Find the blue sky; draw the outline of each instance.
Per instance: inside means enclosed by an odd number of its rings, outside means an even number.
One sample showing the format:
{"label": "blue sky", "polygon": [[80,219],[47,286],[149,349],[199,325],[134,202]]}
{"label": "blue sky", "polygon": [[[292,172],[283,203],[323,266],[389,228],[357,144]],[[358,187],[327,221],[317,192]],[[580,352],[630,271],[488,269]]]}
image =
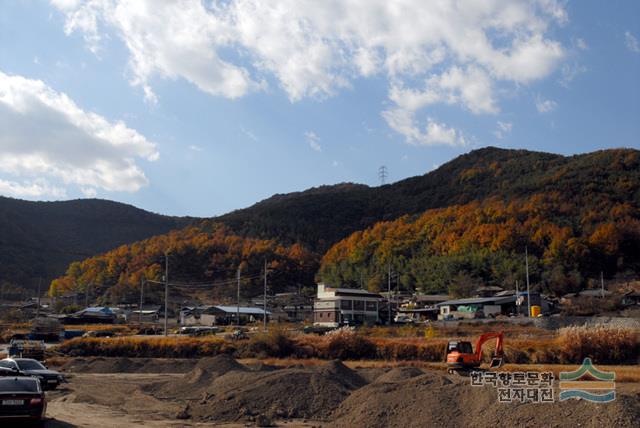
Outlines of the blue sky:
{"label": "blue sky", "polygon": [[24,199],[47,200],[97,197],[130,203],[145,209],[171,215],[212,216],[249,205],[271,195],[347,181],[378,185],[377,167],[387,165],[390,182],[425,173],[463,153],[488,145],[572,154],[614,147],[640,148],[640,2],[483,0],[479,2],[350,0],[196,1],[171,2],[112,0],[25,0],[4,3],[0,11],[0,170],[0,194]]}

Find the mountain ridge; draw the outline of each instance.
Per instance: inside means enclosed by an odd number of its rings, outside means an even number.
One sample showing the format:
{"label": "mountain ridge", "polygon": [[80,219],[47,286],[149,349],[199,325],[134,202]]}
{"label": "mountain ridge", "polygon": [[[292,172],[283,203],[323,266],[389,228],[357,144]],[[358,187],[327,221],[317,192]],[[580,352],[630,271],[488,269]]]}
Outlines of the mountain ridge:
{"label": "mountain ridge", "polygon": [[[134,287],[141,275],[158,275],[158,260],[167,248],[171,249],[174,259],[172,265],[182,279],[221,281],[228,280],[221,271],[233,273],[242,261],[250,271],[259,272],[265,258],[278,255],[290,274],[287,278],[307,278],[303,287],[314,274],[322,255],[355,232],[364,231],[380,223],[405,218],[418,218],[429,211],[451,207],[466,210],[476,210],[478,216],[487,216],[494,208],[489,203],[489,211],[478,210],[469,204],[490,200],[506,213],[505,221],[513,222],[508,218],[511,200],[522,206],[519,222],[540,221],[538,211],[527,199],[544,200],[545,195],[555,196],[544,207],[553,219],[545,226],[577,239],[602,241],[594,245],[594,260],[599,261],[600,247],[608,238],[613,246],[621,243],[621,252],[632,251],[636,247],[634,229],[640,215],[640,151],[632,149],[615,149],[570,156],[520,150],[485,148],[465,154],[426,174],[379,187],[372,187],[350,183],[312,188],[305,191],[273,196],[246,208],[204,221],[197,222],[189,230],[119,248],[75,266],[72,274],[61,278],[58,289],[62,290],[79,281],[92,282],[108,280],[107,286],[117,284],[122,296],[127,287]],[[616,235],[616,225],[608,225],[606,217],[593,215],[599,209],[620,213],[630,222],[623,235]],[[589,227],[589,235],[565,233],[565,227],[579,228],[582,220]],[[607,274],[615,274],[615,260],[606,252]],[[543,243],[535,247],[541,260],[547,244]],[[561,260],[554,259],[555,266],[573,270]],[[517,235],[518,242],[526,242],[537,237]],[[481,222],[475,225],[480,228],[495,227]],[[540,278],[547,274],[543,265],[540,270]],[[111,266],[106,277],[102,266]],[[334,272],[333,278],[344,278]],[[527,228],[534,233],[538,233],[536,228]],[[284,280],[278,286],[288,286]],[[398,229],[407,228],[399,223]],[[291,270],[306,269],[297,273]]]}
{"label": "mountain ridge", "polygon": [[195,220],[188,217],[179,218],[160,215],[123,203],[101,199],[76,199],[64,201],[29,201],[0,196],[0,279],[12,283],[16,283],[28,288],[35,288],[38,277],[46,281],[63,273],[69,263],[110,250],[120,245],[164,233],[177,228],[181,228]]}

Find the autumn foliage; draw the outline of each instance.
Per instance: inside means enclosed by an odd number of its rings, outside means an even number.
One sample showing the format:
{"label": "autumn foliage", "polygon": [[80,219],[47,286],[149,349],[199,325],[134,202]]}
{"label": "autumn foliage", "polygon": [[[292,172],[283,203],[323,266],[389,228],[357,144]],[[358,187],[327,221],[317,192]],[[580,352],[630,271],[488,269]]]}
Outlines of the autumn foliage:
{"label": "autumn foliage", "polygon": [[141,278],[160,280],[163,274],[164,252],[168,250],[171,281],[217,283],[222,294],[240,266],[248,280],[245,297],[260,292],[259,276],[265,259],[270,261],[270,283],[275,291],[289,287],[312,286],[317,279],[330,284],[376,290],[387,288],[389,267],[392,271],[392,286],[409,291],[446,292],[462,296],[481,285],[500,285],[511,290],[517,281],[524,284],[524,253],[527,248],[533,287],[558,295],[584,288],[592,278],[637,275],[640,270],[640,151],[628,149],[609,150],[568,157],[520,150],[485,148],[463,155],[427,174],[380,187],[346,184],[327,186],[272,197],[249,207],[163,235],[114,249],[108,253],[71,264],[64,275],[50,283],[51,296],[89,289],[111,301],[135,301]]}
{"label": "autumn foliage", "polygon": [[[169,253],[170,281],[175,282],[219,284],[221,288],[235,278],[237,268],[241,268],[244,276],[243,289],[248,293],[253,289],[261,289],[263,268],[265,259],[271,271],[269,281],[273,289],[309,283],[318,264],[310,253],[300,245],[283,246],[272,240],[264,240],[240,237],[229,232],[227,228],[219,224],[207,221],[200,224],[128,245],[124,245],[104,254],[71,264],[65,275],[51,282],[49,293],[53,296],[88,290],[105,295],[106,299],[113,301],[131,300],[136,301],[142,279],[160,281],[164,274],[165,252]],[[153,292],[153,287],[149,286],[149,292]]]}
{"label": "autumn foliage", "polygon": [[571,199],[566,195],[556,192],[534,194],[528,198],[521,198],[505,201],[498,198],[440,209],[430,210],[417,217],[406,216],[391,222],[381,222],[366,230],[354,233],[331,248],[324,256],[318,276],[328,283],[360,285],[376,290],[385,286],[389,263],[393,272],[398,272],[397,280],[401,288],[408,289],[416,288],[428,291],[447,291],[453,281],[462,273],[482,284],[494,284],[512,288],[516,279],[524,280],[524,250],[528,248],[530,268],[533,280],[547,291],[559,294],[577,289],[584,285],[588,276],[597,276],[602,269],[608,277],[625,270],[640,271],[640,211],[636,205],[603,197],[595,201],[579,195]]}

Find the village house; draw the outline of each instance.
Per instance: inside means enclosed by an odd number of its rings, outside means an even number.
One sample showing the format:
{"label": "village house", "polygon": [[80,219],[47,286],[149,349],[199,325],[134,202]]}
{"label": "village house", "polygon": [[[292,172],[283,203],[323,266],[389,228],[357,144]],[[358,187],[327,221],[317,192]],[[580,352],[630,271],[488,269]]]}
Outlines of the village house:
{"label": "village house", "polygon": [[381,295],[376,293],[372,293],[365,290],[327,287],[322,283],[318,283],[317,294],[314,306],[314,325],[330,327],[337,327],[341,325],[375,324],[380,322],[379,310],[383,299]]}
{"label": "village house", "polygon": [[445,301],[437,304],[440,310],[437,318],[441,320],[454,319],[467,319],[482,318],[493,315],[515,313],[516,309],[516,296],[513,295],[509,296],[479,297],[458,299]]}
{"label": "village house", "polygon": [[[265,313],[263,309],[253,307],[214,305],[207,305],[203,306],[182,308],[180,315],[180,324],[184,326],[192,325],[209,326],[238,324],[237,318],[239,313],[239,324],[245,324],[262,320]],[[266,313],[267,319],[271,314],[268,310]]]}

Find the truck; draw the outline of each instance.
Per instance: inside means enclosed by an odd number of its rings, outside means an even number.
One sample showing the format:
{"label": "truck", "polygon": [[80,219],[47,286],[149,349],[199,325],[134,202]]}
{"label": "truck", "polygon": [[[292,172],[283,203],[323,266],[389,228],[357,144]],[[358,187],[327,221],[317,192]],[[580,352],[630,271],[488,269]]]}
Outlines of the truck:
{"label": "truck", "polygon": [[41,340],[49,342],[58,342],[64,335],[64,329],[58,319],[45,317],[37,318],[33,321],[31,331],[27,338],[34,340]]}
{"label": "truck", "polygon": [[46,346],[43,340],[11,339],[8,351],[8,357],[13,358],[31,358],[40,361],[44,361]]}

